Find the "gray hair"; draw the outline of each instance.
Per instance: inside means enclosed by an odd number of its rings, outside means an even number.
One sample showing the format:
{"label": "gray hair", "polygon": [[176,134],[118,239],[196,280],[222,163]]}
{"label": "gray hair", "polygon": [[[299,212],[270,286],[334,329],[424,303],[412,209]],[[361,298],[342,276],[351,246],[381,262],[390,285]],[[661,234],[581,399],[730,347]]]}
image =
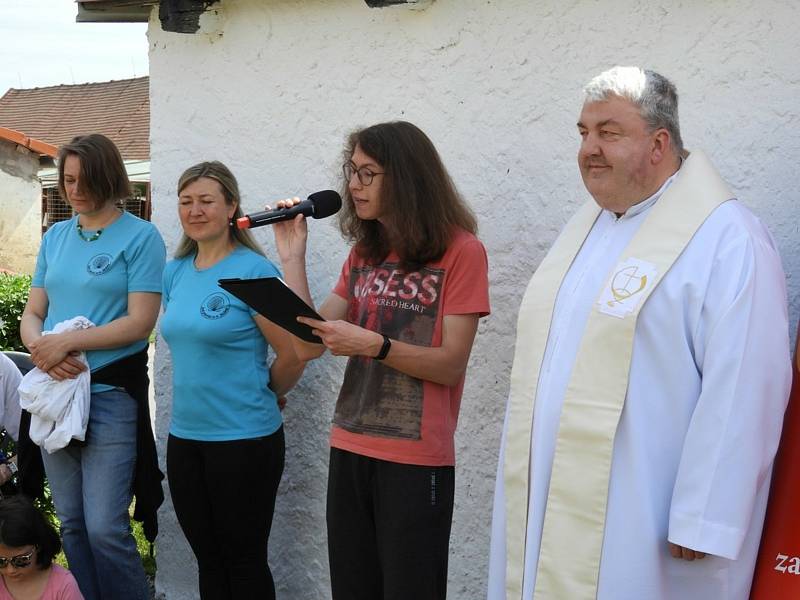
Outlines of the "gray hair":
{"label": "gray hair", "polygon": [[594,77],[584,88],[585,102],[603,101],[614,95],[628,100],[639,106],[641,115],[651,131],[662,128],[669,132],[673,149],[679,155],[683,150],[683,144],[680,132],[678,113],[678,95],[674,84],[665,77],[656,72],[635,67],[616,66]]}

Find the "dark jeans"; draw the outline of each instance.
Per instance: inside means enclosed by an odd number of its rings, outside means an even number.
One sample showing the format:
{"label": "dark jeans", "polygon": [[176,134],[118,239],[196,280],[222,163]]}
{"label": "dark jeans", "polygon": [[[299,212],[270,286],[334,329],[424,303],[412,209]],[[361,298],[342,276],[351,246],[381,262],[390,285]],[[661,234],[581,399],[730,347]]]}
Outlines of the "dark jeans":
{"label": "dark jeans", "polygon": [[328,545],[333,600],[444,600],[446,596],[448,554],[454,495],[454,470],[453,466],[433,467],[401,464],[371,458],[332,448],[330,458],[327,504]]}
{"label": "dark jeans", "polygon": [[278,486],[283,472],[285,447],[283,427],[273,434],[260,438],[219,442],[192,441],[169,435],[167,453],[167,473],[172,500],[178,520],[198,562],[200,597],[204,600],[258,600],[275,598],[274,583],[268,564],[268,543]]}

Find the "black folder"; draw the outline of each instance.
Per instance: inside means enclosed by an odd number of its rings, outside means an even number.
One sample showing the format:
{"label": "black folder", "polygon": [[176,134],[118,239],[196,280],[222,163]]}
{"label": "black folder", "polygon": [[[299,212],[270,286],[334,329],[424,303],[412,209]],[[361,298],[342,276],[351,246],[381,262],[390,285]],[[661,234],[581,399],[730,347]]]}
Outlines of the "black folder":
{"label": "black folder", "polygon": [[322,343],[321,339],[312,333],[311,327],[296,320],[299,315],[320,320],[325,320],[319,315],[298,296],[278,277],[248,279],[232,278],[218,280],[219,286],[234,295],[267,319],[305,341],[313,343]]}

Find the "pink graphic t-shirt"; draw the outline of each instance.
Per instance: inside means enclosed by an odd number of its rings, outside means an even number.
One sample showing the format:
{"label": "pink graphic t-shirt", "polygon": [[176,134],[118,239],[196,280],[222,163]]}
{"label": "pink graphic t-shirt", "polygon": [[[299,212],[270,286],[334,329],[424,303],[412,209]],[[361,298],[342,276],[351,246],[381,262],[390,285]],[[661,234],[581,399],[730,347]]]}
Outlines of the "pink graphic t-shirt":
{"label": "pink graphic t-shirt", "polygon": [[[411,273],[399,270],[397,254],[392,253],[379,265],[367,264],[353,249],[345,262],[334,293],[349,301],[346,320],[363,327],[384,334],[392,339],[420,346],[436,347],[441,345],[443,318],[448,315],[489,314],[488,265],[485,248],[474,235],[461,231],[456,234],[443,258]],[[369,357],[356,356],[349,359],[335,410],[330,446],[358,454],[399,463],[433,466],[453,465],[455,461],[454,439],[464,382],[464,376],[455,386],[447,386],[411,377]]]}

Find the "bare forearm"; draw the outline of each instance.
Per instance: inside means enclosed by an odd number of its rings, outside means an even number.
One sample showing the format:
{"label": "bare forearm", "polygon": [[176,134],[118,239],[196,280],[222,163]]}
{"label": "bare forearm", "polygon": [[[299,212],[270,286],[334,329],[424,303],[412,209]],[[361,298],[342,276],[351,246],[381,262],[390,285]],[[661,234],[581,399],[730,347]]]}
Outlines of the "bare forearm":
{"label": "bare forearm", "polygon": [[[444,317],[441,344],[436,347],[420,346],[391,339],[391,346],[383,361],[386,365],[413,377],[444,385],[456,385],[461,379],[466,368],[477,328],[478,314],[450,315]],[[334,355],[345,356],[359,355],[374,358],[379,354],[384,343],[384,337],[380,333],[361,327],[340,319],[331,321],[321,321],[300,317],[299,320],[312,326],[314,333],[321,337],[325,345]],[[341,300],[342,305],[346,307],[346,302]],[[337,314],[344,314],[343,310]]]}
{"label": "bare forearm", "polygon": [[325,346],[322,344],[316,344],[307,342],[295,336],[292,336],[292,344],[295,352],[301,361],[306,362],[320,357],[325,351]]}
{"label": "bare forearm", "polygon": [[128,298],[128,313],[106,324],[84,330],[70,331],[45,336],[41,336],[42,322],[47,313],[48,303],[46,293],[40,288],[32,288],[23,316],[25,343],[31,353],[32,360],[41,370],[48,371],[72,353],[89,350],[113,348],[125,346],[135,341],[147,338],[155,325],[161,294],[145,292],[129,293]]}
{"label": "bare forearm", "polygon": [[302,299],[311,307],[314,308],[314,304],[310,292],[306,270],[305,259],[293,259],[282,262],[283,273],[286,284]]}
{"label": "bare forearm", "polygon": [[109,349],[128,345],[134,342],[148,338],[156,322],[146,319],[138,318],[128,315],[119,318],[105,325],[81,330],[66,332],[60,335],[66,336],[66,343],[71,351],[79,351]]}
{"label": "bare forearm", "polygon": [[[346,316],[347,308],[347,301],[334,293],[330,293],[317,312],[325,319],[333,321],[342,319]],[[295,352],[300,359],[304,361],[312,360],[321,356],[325,352],[326,346],[320,343],[313,343],[307,342],[295,336],[292,336],[292,342]]]}
{"label": "bare forearm", "polygon": [[21,318],[20,327],[20,335],[23,343],[32,353],[32,347],[42,334],[44,320],[48,310],[49,302],[46,292],[43,288],[35,287],[31,287],[27,301]]}
{"label": "bare forearm", "polygon": [[43,320],[35,314],[25,312],[23,315],[20,322],[20,336],[23,343],[26,347],[30,349],[31,344],[41,336],[43,325]]}
{"label": "bare forearm", "polygon": [[281,396],[289,392],[296,384],[299,380],[305,367],[305,363],[295,357],[285,358],[278,356],[273,362],[270,367],[270,382],[269,387],[276,395]]}
{"label": "bare forearm", "polygon": [[[284,280],[289,287],[307,304],[314,309],[314,304],[310,292],[305,265],[305,261],[300,259],[293,259],[282,262]],[[317,358],[323,354],[325,349],[321,344],[313,344],[305,341],[295,336],[292,336],[292,345],[297,356],[303,361],[308,361]]]}
{"label": "bare forearm", "polygon": [[[466,369],[467,361],[455,356],[442,347],[424,347],[406,343],[391,339],[391,348],[383,363],[392,368],[416,378],[443,385],[452,386],[457,384],[463,376]],[[379,334],[375,334],[374,341],[366,347],[363,355],[373,357],[378,354],[383,344],[383,337]]]}

